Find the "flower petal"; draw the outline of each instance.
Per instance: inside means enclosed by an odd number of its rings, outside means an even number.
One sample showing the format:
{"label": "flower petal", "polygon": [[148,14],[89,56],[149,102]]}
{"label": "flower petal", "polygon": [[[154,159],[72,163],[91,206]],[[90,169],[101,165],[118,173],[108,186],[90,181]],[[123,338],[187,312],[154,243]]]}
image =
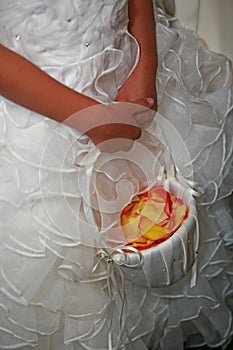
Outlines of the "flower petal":
{"label": "flower petal", "polygon": [[186,204],[182,204],[174,209],[171,217],[168,224],[168,232],[173,233],[179,228],[187,217],[188,215],[188,208]]}
{"label": "flower petal", "polygon": [[122,210],[121,217],[121,223],[122,229],[128,244],[138,249],[147,249],[160,243],[167,239],[181,226],[188,215],[188,206],[182,202],[182,200],[164,190],[163,186],[154,186],[149,191],[142,193],[137,196],[137,200],[132,201],[127,207]]}
{"label": "flower petal", "polygon": [[153,186],[148,193],[148,198],[153,200],[157,202],[165,203],[166,201],[167,193],[162,186]]}
{"label": "flower petal", "polygon": [[164,220],[168,217],[165,212],[165,203],[163,202],[155,202],[151,200],[148,199],[146,202],[144,207],[141,213],[144,217],[146,217],[154,223],[158,223]]}
{"label": "flower petal", "polygon": [[141,237],[141,233],[139,229],[139,223],[141,218],[139,215],[136,217],[131,217],[129,218],[125,216],[122,216],[121,221],[122,230],[125,237],[128,243],[134,241],[140,237]]}
{"label": "flower petal", "polygon": [[155,241],[164,237],[167,236],[167,231],[166,227],[162,227],[156,224],[155,223],[145,235],[144,233],[144,237],[153,241]]}

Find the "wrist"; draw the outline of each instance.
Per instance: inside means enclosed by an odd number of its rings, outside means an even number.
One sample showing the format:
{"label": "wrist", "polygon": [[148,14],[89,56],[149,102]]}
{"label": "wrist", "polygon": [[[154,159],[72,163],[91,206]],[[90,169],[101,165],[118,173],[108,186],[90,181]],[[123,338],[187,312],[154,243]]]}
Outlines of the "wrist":
{"label": "wrist", "polygon": [[66,123],[66,120],[68,120],[70,116],[82,110],[100,103],[91,98],[68,88],[66,88],[66,91],[63,90],[62,94],[59,99],[59,96],[56,96],[56,100],[58,101],[57,105],[50,109],[52,114],[49,117],[58,121],[58,122],[62,122]]}

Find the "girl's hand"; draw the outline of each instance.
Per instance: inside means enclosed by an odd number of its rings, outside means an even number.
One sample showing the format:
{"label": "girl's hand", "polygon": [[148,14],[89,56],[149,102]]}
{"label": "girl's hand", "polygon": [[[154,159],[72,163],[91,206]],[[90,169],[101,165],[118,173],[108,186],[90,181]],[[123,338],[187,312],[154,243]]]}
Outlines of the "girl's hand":
{"label": "girl's hand", "polygon": [[147,103],[147,107],[152,109],[157,110],[156,82],[155,84],[156,73],[155,70],[150,72],[148,67],[143,68],[143,63],[139,62],[138,66],[126,81],[119,91],[115,101],[122,102],[126,102],[137,103],[143,98]]}
{"label": "girl's hand", "polygon": [[108,152],[112,152],[122,150],[129,150],[132,145],[134,140],[140,137],[142,128],[148,125],[151,121],[155,112],[147,108],[148,101],[142,99],[137,101],[138,104],[124,103],[115,103],[108,105],[97,105],[83,110],[66,119],[65,123],[87,135],[91,138],[93,142],[101,151]]}

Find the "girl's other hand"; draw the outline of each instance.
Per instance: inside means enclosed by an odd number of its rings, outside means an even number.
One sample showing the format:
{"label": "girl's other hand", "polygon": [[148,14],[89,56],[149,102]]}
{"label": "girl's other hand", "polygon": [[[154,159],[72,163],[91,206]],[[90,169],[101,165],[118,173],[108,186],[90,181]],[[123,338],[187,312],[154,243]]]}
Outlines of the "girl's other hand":
{"label": "girl's other hand", "polygon": [[115,103],[108,105],[97,105],[83,110],[73,115],[65,120],[65,124],[77,129],[91,138],[93,142],[101,151],[110,153],[121,150],[128,150],[132,147],[133,141],[139,138],[141,134],[141,129],[148,126],[153,118],[155,112],[148,108],[148,102],[145,98],[137,101],[137,104],[127,103]]}
{"label": "girl's other hand", "polygon": [[138,65],[130,76],[125,82],[119,91],[115,101],[122,102],[128,102],[137,104],[138,102],[140,105],[142,100],[147,101],[147,107],[152,109],[157,110],[157,103],[156,84],[155,79],[156,81],[156,69],[151,70],[147,67],[149,66],[140,60]]}

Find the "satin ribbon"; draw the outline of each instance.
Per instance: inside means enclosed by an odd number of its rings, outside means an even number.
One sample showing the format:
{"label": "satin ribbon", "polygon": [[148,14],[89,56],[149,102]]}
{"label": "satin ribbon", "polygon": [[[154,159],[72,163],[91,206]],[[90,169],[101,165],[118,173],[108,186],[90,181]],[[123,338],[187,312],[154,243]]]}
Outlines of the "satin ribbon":
{"label": "satin ribbon", "polygon": [[201,197],[204,193],[205,192],[203,188],[196,182],[192,180],[189,180],[182,176],[179,171],[177,167],[175,165],[172,167],[170,167],[169,171],[166,167],[166,172],[167,174],[164,186],[165,187],[167,183],[173,179],[179,182],[184,188],[186,190],[191,193],[192,196],[196,198],[197,198]]}
{"label": "satin ribbon", "polygon": [[196,182],[194,181],[188,180],[179,174],[178,173],[176,177],[179,182],[191,193],[193,197],[197,198],[201,197],[204,193],[205,192],[203,188]]}
{"label": "satin ribbon", "polygon": [[[120,318],[120,330],[116,350],[120,347],[124,330],[126,330],[129,339],[129,335],[126,327],[127,309],[126,291],[124,274],[121,268],[121,266],[132,268],[137,268],[141,267],[144,261],[143,255],[138,250],[133,247],[125,247],[119,247],[113,250],[107,251],[109,250],[100,249],[96,255],[98,259],[92,271],[94,273],[102,260],[107,264],[107,284],[109,297],[111,302],[110,305],[109,332],[108,330],[108,346],[109,350],[113,350],[112,337],[112,329],[113,311],[112,302],[114,298],[113,291],[113,286],[120,298],[121,305]],[[136,254],[138,259],[135,264],[130,263],[130,259],[129,254]],[[121,286],[120,288],[115,275],[115,268],[119,274],[121,282]]]}

